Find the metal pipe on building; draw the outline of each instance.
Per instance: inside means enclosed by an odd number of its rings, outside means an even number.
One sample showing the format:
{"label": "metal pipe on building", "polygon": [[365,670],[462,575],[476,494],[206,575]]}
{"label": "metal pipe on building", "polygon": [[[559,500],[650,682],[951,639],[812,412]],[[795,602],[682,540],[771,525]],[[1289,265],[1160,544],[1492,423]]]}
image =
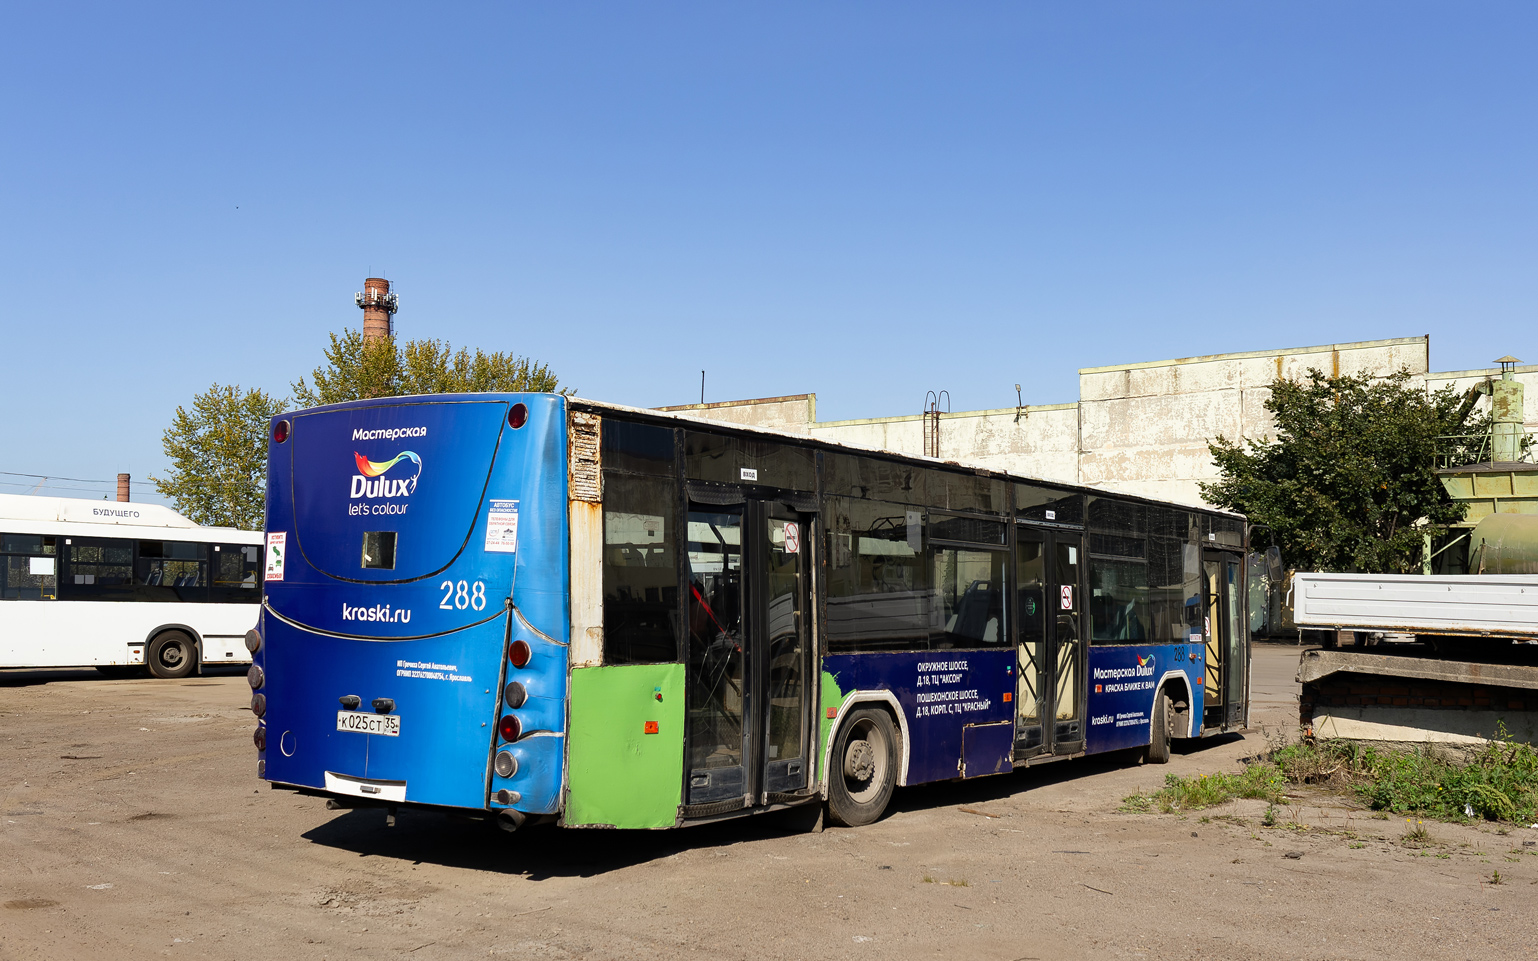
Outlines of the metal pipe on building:
{"label": "metal pipe on building", "polygon": [[1492,380],[1492,461],[1497,462],[1514,462],[1520,460],[1522,453],[1522,441],[1525,435],[1523,414],[1524,384],[1514,379],[1514,368],[1520,361],[1513,356],[1507,355],[1497,361],[1501,369],[1500,380]]}

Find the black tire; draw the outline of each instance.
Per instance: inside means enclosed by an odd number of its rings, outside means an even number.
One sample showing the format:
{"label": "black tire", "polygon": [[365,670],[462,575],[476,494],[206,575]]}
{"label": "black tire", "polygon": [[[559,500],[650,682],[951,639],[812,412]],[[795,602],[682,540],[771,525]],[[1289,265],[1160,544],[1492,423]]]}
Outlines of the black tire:
{"label": "black tire", "polygon": [[95,670],[106,678],[113,679],[119,679],[133,677],[141,675],[143,671],[142,665],[95,665]]}
{"label": "black tire", "polygon": [[1171,755],[1170,744],[1173,732],[1172,726],[1173,713],[1168,695],[1161,690],[1156,698],[1151,723],[1151,740],[1146,750],[1146,761],[1151,764],[1163,764],[1169,762]]}
{"label": "black tire", "polygon": [[884,813],[894,790],[898,757],[898,735],[890,714],[880,708],[861,708],[852,712],[842,725],[835,740],[828,775],[829,793],[827,807],[829,816],[836,823],[852,827],[873,823]]}
{"label": "black tire", "polygon": [[197,659],[196,646],[192,638],[183,631],[171,630],[158,634],[150,644],[146,656],[147,666],[154,677],[165,679],[174,679],[188,677],[196,666]]}

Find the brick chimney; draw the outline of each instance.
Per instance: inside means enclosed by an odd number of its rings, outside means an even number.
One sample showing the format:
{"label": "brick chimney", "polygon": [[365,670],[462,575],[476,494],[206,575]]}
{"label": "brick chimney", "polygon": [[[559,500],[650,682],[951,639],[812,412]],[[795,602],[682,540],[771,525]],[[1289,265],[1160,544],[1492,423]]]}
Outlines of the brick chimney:
{"label": "brick chimney", "polygon": [[117,478],[117,501],[125,503],[130,502],[130,474],[126,473],[118,473]]}
{"label": "brick chimney", "polygon": [[366,278],[363,292],[355,293],[355,302],[364,312],[363,334],[366,341],[381,340],[393,336],[393,316],[398,310],[398,297],[391,289],[391,282],[382,278]]}

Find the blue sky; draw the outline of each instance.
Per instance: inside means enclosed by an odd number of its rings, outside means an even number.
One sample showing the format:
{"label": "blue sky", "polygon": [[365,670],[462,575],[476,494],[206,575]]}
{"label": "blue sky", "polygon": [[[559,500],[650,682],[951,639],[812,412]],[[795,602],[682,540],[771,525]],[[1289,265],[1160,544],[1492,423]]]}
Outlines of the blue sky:
{"label": "blue sky", "polygon": [[1534,258],[1538,253],[1538,7],[1520,3],[1219,3],[727,4],[11,4],[0,17],[0,305],[8,408],[0,470],[88,478],[163,471],[160,436],[176,407],[216,380],[278,392],[320,362],[327,331],[362,323],[351,297],[371,271],[398,283],[398,333],[532,355],[588,397],[647,406],[697,401],[703,367],[708,401],[816,391],[823,420],[918,412],[927,390],[949,389],[955,410],[1013,405],[1016,381],[1030,404],[1074,401],[1078,367],[1430,333],[1433,369],[1480,367],[1506,352],[1536,363]]}

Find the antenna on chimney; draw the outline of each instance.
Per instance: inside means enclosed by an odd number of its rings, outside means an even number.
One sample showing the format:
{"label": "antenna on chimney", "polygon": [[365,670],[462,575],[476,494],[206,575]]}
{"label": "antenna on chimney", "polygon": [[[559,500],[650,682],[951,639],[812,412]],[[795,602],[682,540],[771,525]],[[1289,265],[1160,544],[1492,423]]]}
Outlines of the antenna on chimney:
{"label": "antenna on chimney", "polygon": [[393,318],[398,309],[398,295],[392,291],[390,280],[370,277],[365,280],[364,290],[355,294],[355,304],[364,311],[363,335],[366,341],[393,337]]}

